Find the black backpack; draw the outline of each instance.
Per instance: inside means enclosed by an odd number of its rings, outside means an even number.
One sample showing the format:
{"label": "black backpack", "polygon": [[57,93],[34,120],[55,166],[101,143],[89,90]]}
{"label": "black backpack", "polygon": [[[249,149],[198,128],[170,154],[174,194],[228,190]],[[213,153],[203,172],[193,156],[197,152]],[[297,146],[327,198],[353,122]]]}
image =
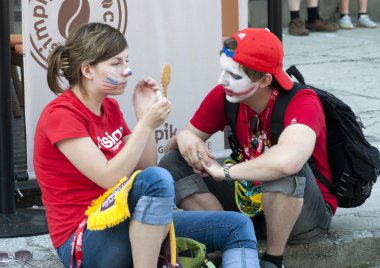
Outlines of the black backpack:
{"label": "black backpack", "polygon": [[[308,162],[318,180],[329,189],[332,194],[337,197],[338,206],[344,208],[348,208],[360,206],[370,196],[372,188],[379,175],[380,165],[380,157],[378,149],[370,145],[364,136],[362,129],[364,127],[361,121],[353,112],[349,106],[330,93],[306,84],[305,83],[302,75],[294,65],[286,70],[289,75],[295,77],[300,83],[295,82],[293,87],[290,91],[280,90],[279,94],[272,113],[271,120],[271,133],[272,143],[276,144],[280,135],[284,128],[283,123],[284,114],[287,106],[294,95],[300,90],[307,88],[314,90],[318,95],[322,104],[326,120],[327,138],[327,147],[328,161],[332,174],[332,183],[325,178],[313,165],[313,158],[311,157]],[[232,131],[229,137],[232,151],[239,150],[236,138],[236,118],[238,113],[239,103],[235,104],[228,102],[225,98],[225,113]]]}

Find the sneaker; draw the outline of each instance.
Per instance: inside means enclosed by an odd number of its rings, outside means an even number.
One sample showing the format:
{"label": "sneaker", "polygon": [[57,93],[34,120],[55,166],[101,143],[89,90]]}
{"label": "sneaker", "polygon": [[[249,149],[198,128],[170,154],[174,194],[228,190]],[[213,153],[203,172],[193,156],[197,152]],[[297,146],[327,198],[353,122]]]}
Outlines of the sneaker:
{"label": "sneaker", "polygon": [[377,24],[370,19],[368,15],[360,15],[360,16],[357,23],[357,27],[376,28],[377,26]]}
{"label": "sneaker", "polygon": [[[260,268],[277,268],[277,266],[272,263],[265,261],[260,261]],[[283,264],[282,267],[283,268],[284,268]]]}
{"label": "sneaker", "polygon": [[351,30],[355,27],[354,26],[352,22],[351,19],[348,15],[344,15],[343,17],[339,19],[338,23],[340,28],[343,29],[347,30]]}
{"label": "sneaker", "polygon": [[297,18],[290,21],[289,26],[288,32],[290,35],[301,36],[305,36],[309,34],[309,31],[306,29],[304,20],[300,19],[301,18]]}
{"label": "sneaker", "polygon": [[338,30],[338,27],[336,23],[327,21],[321,19],[317,19],[316,21],[312,23],[306,22],[306,28],[311,32],[334,32]]}

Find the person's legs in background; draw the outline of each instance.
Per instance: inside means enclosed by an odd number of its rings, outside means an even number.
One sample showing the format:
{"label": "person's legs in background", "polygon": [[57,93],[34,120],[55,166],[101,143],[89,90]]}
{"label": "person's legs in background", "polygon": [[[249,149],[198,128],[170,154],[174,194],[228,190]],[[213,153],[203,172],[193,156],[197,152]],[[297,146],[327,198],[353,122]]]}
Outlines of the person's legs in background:
{"label": "person's legs in background", "polygon": [[[357,27],[373,28],[377,28],[377,24],[370,19],[367,13],[368,0],[358,0],[358,8],[357,23]],[[340,28],[343,29],[348,29],[350,30],[354,28],[354,26],[349,15],[349,0],[340,0],[340,4],[339,8],[340,12],[340,18],[338,22]]]}
{"label": "person's legs in background", "polygon": [[337,30],[337,26],[335,23],[326,21],[320,18],[319,14],[318,5],[318,0],[307,0],[307,9],[308,19],[306,22],[300,18],[300,10],[301,0],[288,0],[288,3],[291,19],[288,32],[290,35],[303,36],[307,35],[311,32],[334,32]]}
{"label": "person's legs in background", "polygon": [[306,27],[309,31],[310,32],[333,32],[337,31],[338,28],[336,23],[334,22],[330,22],[323,19],[319,16],[318,4],[318,0],[307,0],[307,7],[308,19],[306,22]]}
{"label": "person's legs in background", "polygon": [[291,19],[289,25],[288,32],[290,35],[303,36],[307,35],[310,33],[309,32],[306,28],[305,21],[300,18],[300,8],[301,0],[288,0],[288,5]]}
{"label": "person's legs in background", "polygon": [[354,26],[349,15],[349,1],[351,0],[340,0],[339,7],[340,17],[338,22],[339,26],[342,29],[351,30],[355,27]]}
{"label": "person's legs in background", "polygon": [[358,0],[359,9],[358,12],[358,18],[357,27],[374,28],[378,27],[377,26],[377,24],[370,19],[367,13],[368,0]]}

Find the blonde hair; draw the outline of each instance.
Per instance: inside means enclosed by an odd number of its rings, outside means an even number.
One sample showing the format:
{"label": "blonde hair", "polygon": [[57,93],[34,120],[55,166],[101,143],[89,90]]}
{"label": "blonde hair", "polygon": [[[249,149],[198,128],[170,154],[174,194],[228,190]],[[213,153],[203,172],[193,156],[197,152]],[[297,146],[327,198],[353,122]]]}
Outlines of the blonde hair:
{"label": "blonde hair", "polygon": [[86,63],[90,65],[96,65],[97,63],[105,61],[115,56],[123,51],[128,47],[126,39],[121,33],[121,32],[109,25],[101,23],[90,23],[81,26],[74,31],[70,33],[64,45],[59,45],[53,49],[48,58],[48,62],[47,79],[50,90],[56,94],[62,93],[63,89],[61,88],[60,83],[62,76],[69,82],[70,86],[78,85],[82,93],[86,95],[83,85],[83,78],[81,70],[82,64]]}

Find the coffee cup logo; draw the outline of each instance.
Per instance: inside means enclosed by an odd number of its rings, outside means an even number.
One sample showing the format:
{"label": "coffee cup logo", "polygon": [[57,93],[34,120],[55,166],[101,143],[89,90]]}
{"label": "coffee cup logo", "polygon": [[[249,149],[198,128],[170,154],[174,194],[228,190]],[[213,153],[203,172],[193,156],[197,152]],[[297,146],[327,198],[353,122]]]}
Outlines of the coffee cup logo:
{"label": "coffee cup logo", "polygon": [[127,24],[127,0],[105,0],[101,1],[83,0],[63,0],[59,1],[39,0],[30,0],[28,11],[32,13],[30,26],[34,28],[30,33],[30,43],[31,41],[30,55],[42,68],[47,69],[47,59],[49,54],[56,46],[64,43],[69,33],[74,29],[83,24],[94,21],[106,23],[117,29],[125,35]]}

